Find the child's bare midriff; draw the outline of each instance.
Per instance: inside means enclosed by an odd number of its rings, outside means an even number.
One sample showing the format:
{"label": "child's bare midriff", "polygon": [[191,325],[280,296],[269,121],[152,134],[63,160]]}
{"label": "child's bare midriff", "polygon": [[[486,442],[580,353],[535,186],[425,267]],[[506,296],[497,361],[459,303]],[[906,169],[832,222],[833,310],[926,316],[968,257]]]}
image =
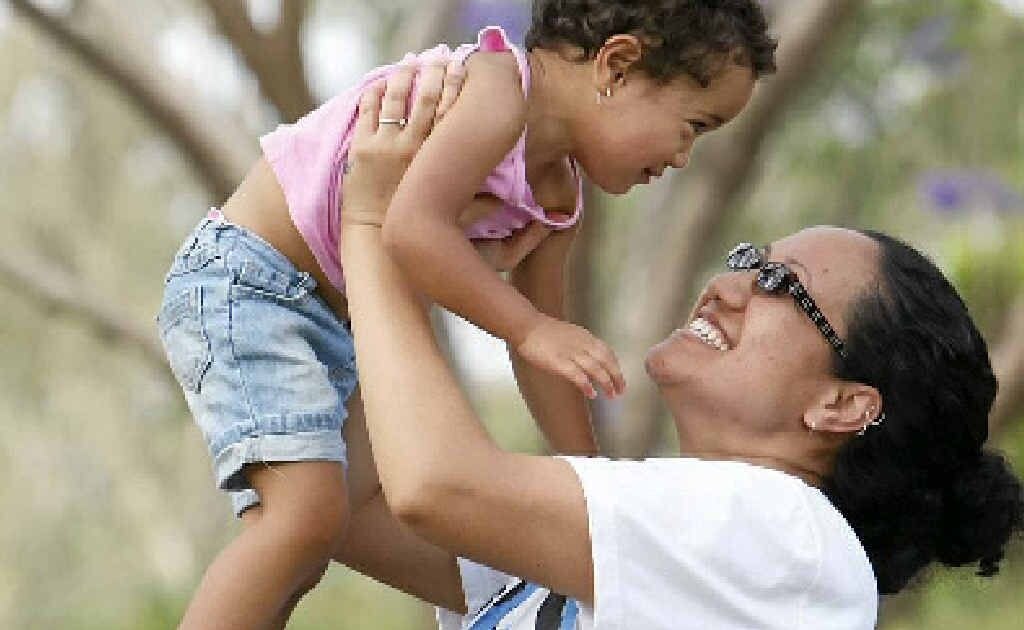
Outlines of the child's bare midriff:
{"label": "child's bare midriff", "polygon": [[[327,303],[340,319],[348,320],[347,300],[344,294],[331,284],[300,233],[292,221],[284,194],[272,169],[265,158],[260,158],[237,189],[221,208],[222,213],[231,222],[251,230],[288,258],[299,271],[309,273],[317,282],[317,292]],[[490,195],[479,195],[460,215],[459,224],[465,227],[497,210],[502,202]]]}
{"label": "child's bare midriff", "polygon": [[299,271],[309,273],[317,282],[317,292],[327,303],[340,319],[347,320],[348,316],[347,301],[344,294],[330,283],[302,236],[292,222],[284,194],[266,158],[261,158],[251,170],[235,192],[222,207],[222,213],[231,222],[251,230],[269,243],[291,261]]}

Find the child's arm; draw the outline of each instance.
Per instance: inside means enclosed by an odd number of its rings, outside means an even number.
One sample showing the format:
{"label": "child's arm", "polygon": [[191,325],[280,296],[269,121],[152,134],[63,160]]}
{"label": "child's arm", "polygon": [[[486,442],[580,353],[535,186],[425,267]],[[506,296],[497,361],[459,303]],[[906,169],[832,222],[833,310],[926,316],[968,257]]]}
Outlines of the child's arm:
{"label": "child's arm", "polygon": [[[461,210],[467,207],[493,169],[513,147],[525,128],[526,106],[522,95],[516,63],[512,55],[479,53],[470,58],[467,77],[459,97],[416,154],[391,201],[383,233],[385,246],[416,288],[482,328],[509,342],[526,361],[569,379],[590,396],[596,395],[591,382],[597,383],[611,396],[622,390],[621,371],[609,347],[585,330],[543,314],[522,294],[497,276],[474,250],[456,219]],[[396,93],[392,98],[401,99],[406,95]]]}
{"label": "child's arm", "polygon": [[[586,401],[572,384],[564,379],[555,377],[523,360],[510,344],[509,353],[519,387],[531,413],[552,449],[559,453],[582,455],[597,454],[598,449],[592,428],[589,410]],[[578,230],[578,226],[551,234],[509,274],[510,282],[542,312],[554,318],[565,319],[564,307],[566,266],[572,243]]]}

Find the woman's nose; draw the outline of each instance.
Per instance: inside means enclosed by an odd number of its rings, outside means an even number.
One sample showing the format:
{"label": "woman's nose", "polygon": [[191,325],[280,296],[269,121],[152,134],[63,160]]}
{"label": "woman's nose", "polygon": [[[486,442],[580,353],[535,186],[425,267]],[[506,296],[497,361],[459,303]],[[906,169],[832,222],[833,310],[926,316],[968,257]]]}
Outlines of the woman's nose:
{"label": "woman's nose", "polygon": [[732,310],[743,310],[746,306],[752,293],[754,281],[751,272],[740,272],[720,273],[713,277],[709,283],[710,298],[719,300],[724,308]]}

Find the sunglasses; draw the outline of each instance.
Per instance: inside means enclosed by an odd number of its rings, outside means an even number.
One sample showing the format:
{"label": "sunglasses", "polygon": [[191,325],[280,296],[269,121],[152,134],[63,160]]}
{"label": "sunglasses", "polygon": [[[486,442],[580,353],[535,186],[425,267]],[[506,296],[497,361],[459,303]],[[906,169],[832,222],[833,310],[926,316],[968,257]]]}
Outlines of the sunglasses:
{"label": "sunglasses", "polygon": [[785,263],[766,261],[762,250],[749,243],[740,243],[731,250],[726,259],[726,265],[731,271],[757,270],[757,286],[767,294],[776,295],[787,293],[793,296],[797,303],[823,335],[828,342],[842,358],[847,358],[844,344],[819,308],[810,296],[796,274]]}

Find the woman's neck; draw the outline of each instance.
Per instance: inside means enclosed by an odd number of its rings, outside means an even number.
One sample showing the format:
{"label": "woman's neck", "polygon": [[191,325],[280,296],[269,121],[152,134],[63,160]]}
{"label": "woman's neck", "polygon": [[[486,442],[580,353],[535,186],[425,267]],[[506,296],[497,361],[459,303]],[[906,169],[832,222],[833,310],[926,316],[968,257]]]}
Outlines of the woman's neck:
{"label": "woman's neck", "polygon": [[527,101],[526,142],[526,161],[531,169],[543,169],[548,166],[561,163],[572,153],[572,142],[567,114],[568,109],[564,94],[564,86],[575,78],[568,75],[565,60],[558,58],[558,54],[551,51],[537,49],[527,53],[531,79]]}
{"label": "woman's neck", "polygon": [[799,478],[812,487],[821,487],[823,483],[823,475],[819,472],[803,465],[776,457],[768,456],[751,455],[714,451],[700,451],[688,450],[681,453],[686,456],[699,459],[717,461],[735,461],[747,463],[764,468],[777,470]]}
{"label": "woman's neck", "polygon": [[836,454],[844,439],[843,435],[807,430],[797,412],[775,412],[790,420],[771,424],[757,421],[739,414],[746,412],[728,412],[719,405],[710,405],[691,393],[674,392],[664,399],[674,420],[680,452],[683,456],[709,460],[740,461],[781,471],[799,478],[814,487],[821,487],[834,468]]}

